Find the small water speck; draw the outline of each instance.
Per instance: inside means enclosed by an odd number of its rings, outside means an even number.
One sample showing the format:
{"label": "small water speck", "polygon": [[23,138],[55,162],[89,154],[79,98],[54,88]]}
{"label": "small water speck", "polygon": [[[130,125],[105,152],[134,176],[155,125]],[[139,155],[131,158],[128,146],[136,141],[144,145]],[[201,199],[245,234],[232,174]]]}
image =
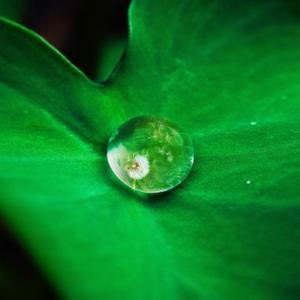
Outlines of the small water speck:
{"label": "small water speck", "polygon": [[252,181],[248,180],[246,182],[247,185],[251,184],[251,182]]}
{"label": "small water speck", "polygon": [[249,123],[251,124],[249,125],[253,126],[257,125],[257,122],[253,121]]}

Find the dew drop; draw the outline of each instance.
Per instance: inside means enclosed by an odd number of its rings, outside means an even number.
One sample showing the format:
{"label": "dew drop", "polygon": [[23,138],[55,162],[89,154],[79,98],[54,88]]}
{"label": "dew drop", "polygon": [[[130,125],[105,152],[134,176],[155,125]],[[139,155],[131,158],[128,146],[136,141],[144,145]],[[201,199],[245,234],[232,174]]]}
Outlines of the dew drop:
{"label": "dew drop", "polygon": [[131,119],[120,126],[111,136],[108,143],[107,152],[107,157],[109,165],[116,177],[128,186],[135,190],[146,193],[157,193],[169,190],[181,183],[188,175],[192,167],[194,159],[194,152],[192,142],[189,136],[171,122],[159,117],[154,117],[142,116]]}

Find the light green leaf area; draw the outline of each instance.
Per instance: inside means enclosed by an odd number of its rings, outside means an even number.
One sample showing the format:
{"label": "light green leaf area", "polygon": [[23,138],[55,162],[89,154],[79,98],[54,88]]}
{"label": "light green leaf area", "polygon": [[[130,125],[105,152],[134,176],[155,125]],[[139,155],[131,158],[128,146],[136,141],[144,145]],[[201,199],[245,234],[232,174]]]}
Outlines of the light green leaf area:
{"label": "light green leaf area", "polygon": [[[64,299],[298,299],[300,294],[300,245],[299,163],[300,31],[299,7],[291,1],[178,1],[138,0],[132,4],[129,15],[130,29],[129,47],[123,63],[118,71],[105,86],[100,86],[93,83],[41,39],[27,30],[6,21],[0,22],[0,195],[2,212]],[[195,165],[192,173],[182,185],[170,192],[153,197],[142,197],[123,188],[108,171],[105,155],[105,144],[112,129],[131,117],[145,114],[161,115],[182,126],[192,135],[195,147]]]}

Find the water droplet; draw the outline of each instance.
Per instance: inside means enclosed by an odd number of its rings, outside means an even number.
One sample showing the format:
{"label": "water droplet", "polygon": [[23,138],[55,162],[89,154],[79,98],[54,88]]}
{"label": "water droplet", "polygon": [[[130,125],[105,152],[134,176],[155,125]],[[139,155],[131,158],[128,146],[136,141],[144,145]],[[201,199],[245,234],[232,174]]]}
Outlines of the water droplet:
{"label": "water droplet", "polygon": [[181,130],[175,125],[164,119],[159,117],[151,117],[144,116],[134,118],[124,123],[113,133],[108,142],[107,155],[108,162],[114,174],[124,183],[135,190],[146,193],[156,193],[170,190],[182,182],[188,175],[192,167],[194,159],[194,154],[192,142],[188,135]]}
{"label": "water droplet", "polygon": [[253,126],[257,125],[257,122],[253,121],[249,123],[251,124],[249,125]]}
{"label": "water droplet", "polygon": [[247,185],[251,184],[251,180],[247,180],[246,183]]}

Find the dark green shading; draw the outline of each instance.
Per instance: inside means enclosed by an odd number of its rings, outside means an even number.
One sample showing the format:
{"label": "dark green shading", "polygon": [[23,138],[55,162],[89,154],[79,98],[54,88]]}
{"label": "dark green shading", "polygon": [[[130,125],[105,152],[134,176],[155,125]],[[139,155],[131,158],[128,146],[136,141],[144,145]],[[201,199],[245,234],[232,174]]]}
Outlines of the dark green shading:
{"label": "dark green shading", "polygon": [[0,0],[0,17],[6,17],[10,19],[16,20],[20,20],[23,15],[25,11],[25,8],[27,4],[25,0]]}

